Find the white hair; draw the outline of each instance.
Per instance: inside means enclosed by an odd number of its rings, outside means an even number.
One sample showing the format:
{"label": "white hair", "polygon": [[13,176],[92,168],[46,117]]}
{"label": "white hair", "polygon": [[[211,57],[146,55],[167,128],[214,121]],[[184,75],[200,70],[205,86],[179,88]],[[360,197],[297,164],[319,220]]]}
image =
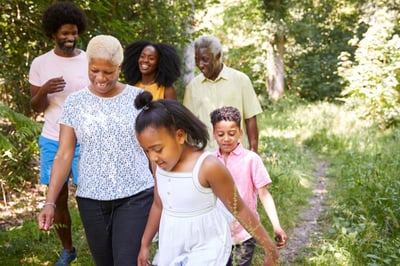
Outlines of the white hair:
{"label": "white hair", "polygon": [[123,61],[123,49],[118,39],[110,35],[99,35],[92,38],[89,42],[86,51],[88,61],[94,58],[99,59],[103,59],[111,61],[115,65],[121,65]]}
{"label": "white hair", "polygon": [[213,36],[201,36],[196,39],[194,43],[195,50],[199,49],[200,48],[205,48],[209,49],[209,50],[214,57],[217,57],[218,54],[220,54],[219,60],[222,64],[223,56],[222,46],[219,39]]}

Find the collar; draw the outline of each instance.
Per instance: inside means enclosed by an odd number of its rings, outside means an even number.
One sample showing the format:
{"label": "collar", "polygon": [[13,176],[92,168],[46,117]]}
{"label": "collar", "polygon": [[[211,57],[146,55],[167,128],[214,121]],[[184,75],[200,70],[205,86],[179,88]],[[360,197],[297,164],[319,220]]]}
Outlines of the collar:
{"label": "collar", "polygon": [[[242,144],[239,141],[236,147],[233,151],[230,152],[229,156],[233,155],[234,156],[238,156],[244,152],[244,148]],[[220,149],[218,149],[217,153],[217,157],[222,157],[222,155],[220,151]]]}
{"label": "collar", "polygon": [[212,80],[207,78],[202,74],[203,75],[202,80],[202,82],[210,82],[215,83],[219,81],[220,79],[224,79],[227,80],[229,78],[228,73],[227,67],[228,68],[225,64],[222,64],[222,69],[219,74],[215,80]]}

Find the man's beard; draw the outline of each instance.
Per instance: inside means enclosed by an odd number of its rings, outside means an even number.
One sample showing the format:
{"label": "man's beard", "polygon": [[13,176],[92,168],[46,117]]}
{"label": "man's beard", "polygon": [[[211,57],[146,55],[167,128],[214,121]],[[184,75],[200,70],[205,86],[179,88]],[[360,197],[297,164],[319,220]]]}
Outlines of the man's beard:
{"label": "man's beard", "polygon": [[65,44],[66,43],[68,42],[66,41],[58,41],[57,44],[58,46],[64,53],[69,54],[73,52],[76,46],[77,41],[75,39],[73,42],[73,46],[69,47],[70,46],[66,47]]}

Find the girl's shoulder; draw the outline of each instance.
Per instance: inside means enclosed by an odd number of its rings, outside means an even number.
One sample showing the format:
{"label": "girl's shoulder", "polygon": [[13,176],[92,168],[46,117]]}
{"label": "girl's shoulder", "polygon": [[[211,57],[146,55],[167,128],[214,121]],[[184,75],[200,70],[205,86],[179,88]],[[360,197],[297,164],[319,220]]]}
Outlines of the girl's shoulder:
{"label": "girl's shoulder", "polygon": [[199,168],[199,172],[200,171],[207,176],[209,176],[221,170],[219,169],[224,169],[225,167],[222,163],[213,153],[205,151],[199,158],[200,163]]}

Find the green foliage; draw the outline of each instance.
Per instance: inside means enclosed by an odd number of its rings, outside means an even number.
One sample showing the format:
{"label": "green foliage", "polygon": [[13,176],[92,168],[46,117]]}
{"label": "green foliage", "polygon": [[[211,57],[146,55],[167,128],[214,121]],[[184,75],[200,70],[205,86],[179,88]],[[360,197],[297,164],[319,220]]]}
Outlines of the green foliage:
{"label": "green foliage", "polygon": [[[17,119],[13,122],[11,115],[15,116],[14,111],[30,117],[34,117],[30,105],[30,86],[28,82],[28,75],[30,64],[35,57],[46,52],[54,47],[53,40],[46,38],[41,29],[41,18],[44,11],[54,0],[25,1],[5,0],[1,4],[0,31],[0,88],[1,102],[12,109],[7,109],[1,105],[2,112],[1,121],[2,130],[0,135],[1,159],[4,166],[0,172],[4,182],[15,185],[19,184],[24,180],[30,180],[38,172],[33,163],[37,154],[36,139],[40,131],[36,131],[39,126],[34,123],[14,129],[22,120]],[[85,10],[89,24],[88,31],[79,38],[78,47],[84,50],[90,38],[99,34],[111,34],[119,38],[123,46],[138,39],[145,39],[160,42],[166,42],[176,46],[178,50],[183,50],[191,37],[189,28],[193,26],[193,13],[195,8],[202,8],[204,1],[182,1],[143,0],[131,1],[96,1],[76,0],[76,4]],[[19,122],[10,126],[9,121],[3,122],[3,117],[8,117],[12,123]],[[25,167],[34,170],[30,173],[24,172]],[[182,86],[177,90],[183,90]],[[32,136],[33,131],[36,135]]]}
{"label": "green foliage", "polygon": [[36,1],[26,1],[24,2],[12,0],[4,0],[1,5],[0,32],[0,92],[2,102],[24,114],[28,115],[31,114],[29,100],[30,95],[27,82],[28,67],[32,58],[36,53],[33,51],[44,49],[43,42],[39,43],[35,42],[41,34],[41,30],[37,23],[41,19],[38,11],[42,6]]}
{"label": "green foliage", "polygon": [[251,78],[257,93],[262,100],[266,99],[266,81],[269,75],[273,73],[277,66],[273,58],[277,51],[277,36],[283,36],[285,43],[284,59],[285,79],[286,87],[304,99],[315,101],[325,99],[333,100],[339,95],[343,88],[342,77],[338,75],[337,68],[338,58],[341,52],[353,52],[355,48],[348,45],[348,41],[362,29],[362,25],[357,25],[360,13],[358,1],[290,1],[282,0],[268,1],[253,0],[249,1],[220,1],[213,6],[217,8],[223,7],[222,11],[210,14],[210,22],[204,20],[201,25],[201,29],[220,38],[224,46],[226,63],[246,73]]}
{"label": "green foliage", "polygon": [[287,73],[287,86],[295,91],[303,98],[314,101],[326,99],[333,100],[338,96],[342,90],[342,80],[337,71],[338,58],[341,52],[346,51],[350,53],[354,50],[354,47],[349,46],[347,42],[355,34],[353,31],[358,18],[359,12],[356,4],[352,4],[347,1],[333,1],[325,0],[323,1],[305,1],[304,5],[300,5],[291,9],[293,19],[288,21],[288,38],[287,59],[285,60]]}
{"label": "green foliage", "polygon": [[42,125],[19,113],[15,112],[8,107],[1,103],[0,104],[0,117],[4,117],[0,122],[0,160],[2,166],[0,170],[0,182],[8,188],[17,189],[22,188],[25,181],[32,181],[36,179],[36,175],[37,169],[35,159],[37,156],[38,149],[37,144],[37,137],[41,131]]}
{"label": "green foliage", "polygon": [[398,248],[400,233],[400,217],[399,212],[400,200],[399,195],[400,183],[397,179],[400,167],[399,154],[393,151],[392,147],[400,141],[400,130],[389,131],[383,136],[364,133],[348,140],[349,144],[356,142],[360,148],[343,151],[342,158],[352,166],[344,168],[338,165],[334,166],[341,169],[337,184],[337,199],[333,208],[329,211],[329,215],[334,217],[334,222],[332,227],[329,231],[330,236],[339,239],[345,239],[341,245],[345,245],[347,248],[353,245],[359,248],[353,248],[352,253],[356,264],[372,265],[376,264],[394,265],[400,262],[400,252]]}
{"label": "green foliage", "polygon": [[[146,39],[151,41],[166,42],[177,47],[180,52],[192,37],[189,30],[193,25],[193,10],[203,8],[205,0],[195,1],[182,1],[144,0],[130,1],[126,0],[118,1],[111,0],[105,1],[98,1],[76,0],[75,3],[84,9],[87,16],[89,25],[87,33],[81,36],[78,47],[84,50],[90,38],[99,34],[111,34],[118,38],[124,46],[138,39]],[[53,41],[44,36],[41,30],[41,17],[45,9],[54,1],[50,0],[28,1],[3,0],[0,8],[1,12],[0,23],[0,94],[3,102],[15,110],[28,116],[32,115],[29,101],[30,93],[28,79],[28,74],[31,61],[37,56],[53,48]]]}
{"label": "green foliage", "polygon": [[[322,103],[315,106],[309,106],[300,114],[295,112],[292,117],[297,117],[295,125],[302,125],[299,130],[304,129],[304,144],[313,150],[329,159],[331,167],[329,174],[331,185],[327,211],[321,219],[325,225],[325,236],[321,239],[314,239],[312,246],[307,252],[313,255],[308,255],[303,258],[302,265],[397,265],[400,261],[399,244],[400,230],[399,199],[400,183],[398,179],[398,173],[400,169],[399,154],[393,147],[397,146],[400,140],[400,132],[398,128],[384,132],[374,125],[358,119],[356,114],[342,107]],[[309,130],[314,133],[308,134]]]}
{"label": "green foliage", "polygon": [[358,47],[355,52],[354,59],[347,53],[343,53],[341,57],[340,74],[347,80],[347,87],[342,93],[344,100],[350,108],[357,109],[359,116],[368,119],[376,121],[386,127],[400,123],[400,39],[396,31],[400,14],[398,10],[391,10],[386,7],[383,7],[376,10],[367,21],[369,27],[361,40],[353,39],[352,43]]}

